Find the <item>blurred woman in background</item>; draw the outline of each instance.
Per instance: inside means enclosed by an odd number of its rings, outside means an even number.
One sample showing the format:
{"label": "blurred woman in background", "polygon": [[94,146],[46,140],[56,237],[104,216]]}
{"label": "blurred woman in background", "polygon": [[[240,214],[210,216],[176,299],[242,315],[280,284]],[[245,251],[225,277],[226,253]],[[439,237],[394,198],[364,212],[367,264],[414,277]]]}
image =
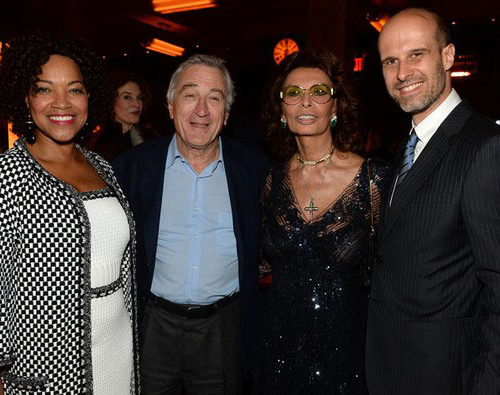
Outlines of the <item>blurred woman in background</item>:
{"label": "blurred woman in background", "polygon": [[145,124],[143,115],[149,107],[151,102],[151,96],[149,87],[145,80],[140,76],[135,73],[122,72],[116,72],[110,76],[109,85],[109,93],[112,98],[112,107],[106,119],[90,140],[88,145],[91,150],[98,153],[106,159],[111,160],[121,153],[156,136],[156,134]]}

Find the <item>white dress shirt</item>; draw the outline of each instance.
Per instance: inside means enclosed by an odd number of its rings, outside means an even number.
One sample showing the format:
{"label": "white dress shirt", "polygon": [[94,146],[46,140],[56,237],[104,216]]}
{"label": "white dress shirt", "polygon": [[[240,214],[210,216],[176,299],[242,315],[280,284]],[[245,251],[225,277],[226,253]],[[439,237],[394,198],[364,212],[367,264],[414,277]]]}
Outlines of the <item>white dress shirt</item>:
{"label": "white dress shirt", "polygon": [[204,305],[211,304],[224,297],[239,291],[238,260],[231,206],[221,139],[219,138],[219,157],[198,174],[179,152],[175,134],[168,148],[163,185],[163,192],[155,264],[151,290],[153,294],[174,303]]}
{"label": "white dress shirt", "polygon": [[460,97],[456,91],[453,88],[451,92],[448,96],[438,107],[421,122],[416,126],[412,120],[412,129],[414,128],[418,138],[419,139],[415,148],[414,163],[425,147],[437,130],[441,124],[446,118],[461,101]]}
{"label": "white dress shirt", "polygon": [[[414,129],[418,139],[415,149],[413,163],[414,163],[441,124],[446,118],[461,101],[460,97],[456,91],[453,88],[452,90],[446,99],[430,114],[421,122],[417,125],[415,125],[412,119],[412,128],[410,132]],[[391,206],[398,179],[396,178],[390,195],[389,206]]]}

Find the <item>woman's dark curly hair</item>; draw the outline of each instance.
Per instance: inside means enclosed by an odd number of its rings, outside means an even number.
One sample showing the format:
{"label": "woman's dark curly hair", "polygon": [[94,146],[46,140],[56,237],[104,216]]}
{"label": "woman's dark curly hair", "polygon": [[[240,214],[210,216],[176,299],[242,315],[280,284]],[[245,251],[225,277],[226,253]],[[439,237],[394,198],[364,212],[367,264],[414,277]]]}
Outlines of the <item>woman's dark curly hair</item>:
{"label": "woman's dark curly hair", "polygon": [[28,124],[29,118],[29,111],[26,105],[25,99],[41,71],[42,67],[49,59],[51,55],[59,55],[71,58],[78,66],[83,77],[83,81],[89,95],[88,102],[88,117],[87,122],[77,135],[77,140],[81,139],[94,129],[108,107],[108,98],[105,89],[106,75],[104,63],[88,46],[78,39],[66,36],[62,37],[53,37],[40,32],[28,32],[12,38],[2,49],[2,58],[0,64],[0,113],[13,124],[13,130],[18,136],[23,137],[31,144],[35,141],[32,125]]}
{"label": "woman's dark curly hair", "polygon": [[[152,97],[149,85],[143,77],[134,73],[123,71],[117,71],[110,74],[109,78],[108,91],[111,98],[109,111],[107,115],[110,119],[114,119],[114,106],[115,102],[118,97],[118,89],[129,82],[134,82],[139,86],[143,100],[143,105],[142,114],[146,113],[152,102]],[[141,114],[141,121],[143,117]]]}
{"label": "woman's dark curly hair", "polygon": [[359,153],[363,151],[362,137],[358,132],[358,103],[354,96],[351,86],[347,80],[344,68],[336,56],[326,49],[306,49],[295,53],[289,56],[280,64],[275,81],[271,88],[270,95],[264,107],[262,121],[266,131],[266,138],[270,152],[275,158],[285,160],[290,158],[298,150],[294,135],[286,128],[281,128],[280,121],[282,112],[281,107],[280,91],[284,88],[284,83],[289,74],[296,68],[317,68],[325,72],[332,82],[335,90],[335,96],[337,107],[337,127],[332,131],[333,145],[340,151],[345,152],[350,151]]}

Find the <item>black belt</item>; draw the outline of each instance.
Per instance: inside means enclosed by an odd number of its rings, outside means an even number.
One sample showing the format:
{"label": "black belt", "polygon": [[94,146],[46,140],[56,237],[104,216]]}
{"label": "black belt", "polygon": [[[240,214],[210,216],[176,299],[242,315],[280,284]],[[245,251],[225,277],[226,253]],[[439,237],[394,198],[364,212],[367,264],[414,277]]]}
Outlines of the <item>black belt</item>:
{"label": "black belt", "polygon": [[176,304],[152,294],[150,294],[149,299],[155,305],[172,314],[178,315],[189,319],[198,318],[207,318],[211,316],[221,309],[229,305],[238,299],[240,293],[236,293],[228,297],[225,297],[211,304],[207,305]]}

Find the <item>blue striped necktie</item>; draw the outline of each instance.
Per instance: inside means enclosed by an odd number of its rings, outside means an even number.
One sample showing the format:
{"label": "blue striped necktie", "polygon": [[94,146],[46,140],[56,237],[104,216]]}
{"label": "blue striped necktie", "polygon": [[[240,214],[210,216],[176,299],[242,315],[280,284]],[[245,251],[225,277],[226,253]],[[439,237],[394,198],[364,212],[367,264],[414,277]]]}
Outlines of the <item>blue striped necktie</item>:
{"label": "blue striped necktie", "polygon": [[400,170],[398,176],[396,187],[400,185],[413,165],[415,152],[415,148],[418,141],[418,137],[416,134],[414,129],[412,129],[410,136],[407,142],[404,154],[402,165]]}

